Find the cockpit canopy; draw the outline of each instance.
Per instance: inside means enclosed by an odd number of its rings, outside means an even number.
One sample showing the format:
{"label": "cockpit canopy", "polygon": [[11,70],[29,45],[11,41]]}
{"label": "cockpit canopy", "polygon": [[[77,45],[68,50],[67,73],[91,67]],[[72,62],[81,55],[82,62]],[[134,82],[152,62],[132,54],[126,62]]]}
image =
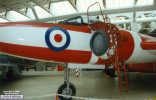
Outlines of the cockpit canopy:
{"label": "cockpit canopy", "polygon": [[87,17],[86,15],[86,17],[79,16],[65,20],[57,22],[60,24],[74,25],[79,26],[91,24],[96,22],[99,21],[99,17],[97,16],[89,16],[90,18],[89,19],[89,23]]}

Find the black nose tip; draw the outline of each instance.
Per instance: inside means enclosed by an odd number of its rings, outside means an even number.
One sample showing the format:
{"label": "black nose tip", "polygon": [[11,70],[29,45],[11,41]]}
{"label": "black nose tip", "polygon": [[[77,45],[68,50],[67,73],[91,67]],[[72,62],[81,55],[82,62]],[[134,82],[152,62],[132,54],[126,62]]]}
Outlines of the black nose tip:
{"label": "black nose tip", "polygon": [[92,51],[96,56],[100,56],[104,55],[107,51],[109,46],[109,39],[107,35],[104,31],[100,30],[98,30],[94,32],[92,37],[90,41],[90,47]]}

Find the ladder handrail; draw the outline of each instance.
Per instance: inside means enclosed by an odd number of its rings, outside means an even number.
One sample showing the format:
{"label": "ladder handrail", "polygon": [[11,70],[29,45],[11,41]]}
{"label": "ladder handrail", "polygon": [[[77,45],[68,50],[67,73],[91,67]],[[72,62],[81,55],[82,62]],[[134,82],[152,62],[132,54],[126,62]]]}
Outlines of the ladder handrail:
{"label": "ladder handrail", "polygon": [[[120,64],[121,62],[119,61],[118,54],[118,49],[117,49],[119,44],[120,44],[119,38],[118,34],[119,36],[119,31],[117,27],[114,25],[110,23],[110,19],[106,16],[104,16],[99,2],[95,2],[95,3],[89,6],[87,10],[87,11],[88,27],[92,30],[100,29],[104,30],[104,29],[108,30],[107,35],[108,33],[109,40],[109,44],[110,46],[106,54],[107,54],[109,60],[113,63],[115,68],[116,68],[118,75],[119,84],[120,90],[120,94],[122,94],[123,90],[124,87],[122,83],[123,81],[123,79],[121,77],[121,72],[120,74],[121,68]],[[93,5],[97,4],[98,4],[100,8],[101,13],[103,20],[103,22],[100,22],[92,24],[89,23],[89,10]],[[125,65],[124,66],[123,64],[124,69],[123,72],[124,70],[124,75],[126,86],[126,90],[128,93],[128,86],[127,71],[125,67]],[[125,64],[125,61],[123,56],[123,60],[124,64]],[[112,51],[113,49],[113,55],[112,53],[111,49]]]}
{"label": "ladder handrail", "polygon": [[102,9],[99,2],[96,2],[94,3],[87,8],[87,14],[88,26],[89,24],[89,9],[96,4],[98,4],[100,9],[101,14],[104,21],[105,21],[104,15],[102,11]]}

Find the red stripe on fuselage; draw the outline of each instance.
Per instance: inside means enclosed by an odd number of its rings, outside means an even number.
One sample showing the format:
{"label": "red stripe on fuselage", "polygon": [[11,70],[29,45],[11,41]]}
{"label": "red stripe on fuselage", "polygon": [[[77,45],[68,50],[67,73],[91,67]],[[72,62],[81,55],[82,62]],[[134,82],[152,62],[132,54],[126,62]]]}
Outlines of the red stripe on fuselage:
{"label": "red stripe on fuselage", "polygon": [[141,45],[141,47],[145,50],[156,50],[156,42],[142,42]]}
{"label": "red stripe on fuselage", "polygon": [[156,63],[143,63],[139,64],[130,64],[127,66],[128,70],[128,71],[139,72],[151,73],[155,73],[156,72],[155,65],[156,67]]}
{"label": "red stripe on fuselage", "polygon": [[142,34],[141,36],[142,40],[141,45],[142,49],[147,50],[156,50],[156,38],[154,37],[153,37],[146,35]]}
{"label": "red stripe on fuselage", "polygon": [[0,46],[2,52],[18,56],[25,57],[32,59],[36,59],[50,61],[64,62],[79,63],[88,63],[90,61],[91,57],[91,51],[82,51],[70,50],[66,50],[59,52],[54,51],[48,48],[37,47],[21,45],[5,43],[0,42],[0,44],[1,48]]}
{"label": "red stripe on fuselage", "polygon": [[64,28],[66,30],[76,31],[81,32],[87,33],[91,34],[91,32],[87,25],[79,26],[70,25],[58,24],[45,23],[41,23],[37,22],[39,23],[35,22],[10,22],[6,23],[0,23],[0,27],[13,26],[17,26],[21,27],[25,26],[34,27],[43,27],[50,28],[54,26],[58,26]]}

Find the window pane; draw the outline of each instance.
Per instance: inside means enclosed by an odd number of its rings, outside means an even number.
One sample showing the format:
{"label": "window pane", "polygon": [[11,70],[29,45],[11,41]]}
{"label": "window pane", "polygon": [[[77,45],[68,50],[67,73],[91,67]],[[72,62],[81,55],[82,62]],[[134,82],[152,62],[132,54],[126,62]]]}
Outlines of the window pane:
{"label": "window pane", "polygon": [[69,2],[70,1],[63,1],[61,2],[51,3],[50,10],[54,16],[65,15],[72,14],[76,13],[76,11],[73,7]]}
{"label": "window pane", "polygon": [[33,19],[35,19],[34,13],[33,12],[31,8],[28,8],[27,10],[27,14],[26,12],[27,16],[28,16]]}
{"label": "window pane", "polygon": [[8,21],[2,18],[0,18],[0,23],[3,22],[8,22]]}
{"label": "window pane", "polygon": [[[77,0],[77,5],[76,6],[78,10],[78,12],[87,12],[88,7],[96,2],[99,2],[102,9],[104,9],[103,2],[102,0]],[[95,5],[90,9],[88,10],[91,11],[99,11],[100,10],[99,5],[95,4],[97,5]]]}
{"label": "window pane", "polygon": [[137,0],[136,6],[137,5],[141,6],[148,5],[152,5],[153,4],[153,0]]}
{"label": "window pane", "polygon": [[8,19],[11,21],[22,21],[31,20],[29,18],[21,14],[16,12],[17,11],[8,11],[6,17]]}
{"label": "window pane", "polygon": [[134,0],[106,0],[106,8],[112,8],[110,9],[119,8],[132,7],[134,4]]}
{"label": "window pane", "polygon": [[34,7],[39,18],[44,18],[51,17],[51,14],[50,14],[46,11],[40,7],[38,6],[36,6]]}

